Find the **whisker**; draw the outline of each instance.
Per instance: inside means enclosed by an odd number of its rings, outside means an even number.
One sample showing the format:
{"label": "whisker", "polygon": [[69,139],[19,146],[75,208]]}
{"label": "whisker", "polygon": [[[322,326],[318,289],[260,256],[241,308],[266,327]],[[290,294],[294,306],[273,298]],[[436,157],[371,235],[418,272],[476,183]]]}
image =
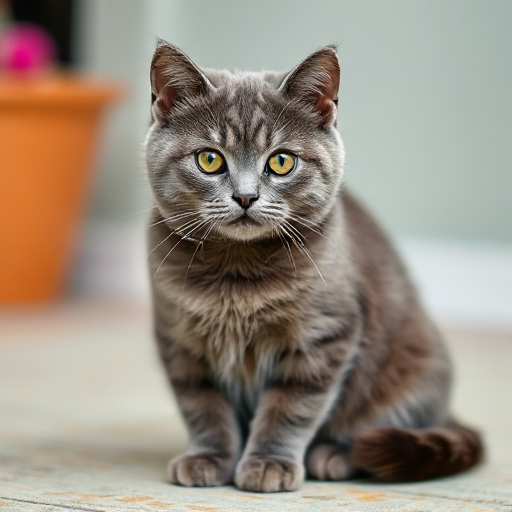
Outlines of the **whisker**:
{"label": "whisker", "polygon": [[207,223],[209,222],[209,219],[205,220],[199,219],[199,225],[198,225],[191,229],[181,237],[179,241],[174,245],[164,257],[154,273],[155,278],[158,271],[161,267],[167,258],[180,243],[185,239],[189,237],[195,232]]}
{"label": "whisker", "polygon": [[215,225],[218,221],[215,219],[212,221],[208,221],[211,223],[210,224],[207,228],[204,234],[201,238],[197,246],[192,255],[192,257],[186,271],[183,283],[182,291],[185,287],[186,280],[193,262],[194,258],[200,247],[202,248],[203,244],[205,240],[212,230]]}
{"label": "whisker", "polygon": [[335,241],[328,237],[318,230],[308,225],[301,220],[296,216],[290,214],[290,218],[296,222],[307,228],[332,243],[339,248],[343,250],[343,248],[336,242]]}
{"label": "whisker", "polygon": [[206,102],[203,98],[200,98],[200,100],[203,106],[209,113],[213,122],[212,128],[214,129],[218,129],[219,124],[218,119],[216,119],[212,111],[209,107]]}
{"label": "whisker", "polygon": [[276,119],[270,130],[270,133],[272,133],[277,124],[280,119],[282,115],[291,103],[292,104],[295,100],[295,98],[293,98],[293,99],[286,103]]}
{"label": "whisker", "polygon": [[153,227],[166,222],[171,222],[192,215],[198,211],[189,210],[190,213],[185,213],[183,212],[174,216],[167,218],[162,218],[161,220],[136,230],[136,232],[131,235],[122,242],[115,250],[115,253],[122,248],[125,244],[131,240],[137,235],[138,235],[140,231],[145,231]]}
{"label": "whisker", "polygon": [[[295,219],[299,219],[304,222],[312,224],[315,226],[317,225],[312,221],[301,216],[292,214],[291,217],[294,217]],[[339,226],[346,232],[352,234],[358,234],[358,232],[351,230],[350,230],[345,226]]]}
{"label": "whisker", "polygon": [[326,285],[325,281],[317,265],[314,261],[310,253],[302,241],[294,236],[293,233],[288,230],[286,226],[281,226],[284,232],[290,237],[292,241],[295,245],[310,261],[313,265],[317,271],[325,287]]}
{"label": "whisker", "polygon": [[260,209],[260,213],[266,215],[266,214],[271,215],[275,215],[273,216],[279,215],[283,215],[283,210],[279,208],[272,208],[264,207]]}
{"label": "whisker", "polygon": [[[357,262],[359,261],[344,247],[340,245],[336,242],[319,231],[302,222],[307,220],[303,218],[295,215],[290,215],[290,218],[295,221],[314,232],[321,236],[330,242],[338,248],[344,252],[352,259]],[[310,222],[312,221],[307,221]]]}
{"label": "whisker", "polygon": [[[274,133],[274,137],[275,137],[285,130],[286,127],[290,124],[292,120],[291,119],[284,124],[285,125],[280,126],[278,130]],[[286,142],[282,144],[288,144]]]}
{"label": "whisker", "polygon": [[122,242],[115,250],[115,252],[119,251],[125,244],[131,240],[137,235],[138,235],[140,231],[145,231],[150,228],[159,224],[166,222],[166,218],[155,223],[140,229],[141,230],[137,229],[136,232],[131,235]]}
{"label": "whisker", "polygon": [[292,230],[296,235],[300,237],[301,240],[306,241],[307,239],[307,237],[302,233],[294,226],[289,222],[285,219],[282,219],[282,220],[288,228]]}
{"label": "whisker", "polygon": [[287,253],[291,265],[292,265],[294,273],[294,276],[296,279],[297,275],[297,271],[296,267],[291,248],[288,241],[287,242],[286,236],[281,233],[281,229],[280,231],[281,226],[277,226],[277,234],[282,243],[286,253]]}
{"label": "whisker", "polygon": [[147,257],[148,257],[159,247],[166,241],[179,231],[184,228],[187,229],[192,225],[193,225],[201,221],[202,219],[195,218],[178,227],[167,236],[148,253]]}

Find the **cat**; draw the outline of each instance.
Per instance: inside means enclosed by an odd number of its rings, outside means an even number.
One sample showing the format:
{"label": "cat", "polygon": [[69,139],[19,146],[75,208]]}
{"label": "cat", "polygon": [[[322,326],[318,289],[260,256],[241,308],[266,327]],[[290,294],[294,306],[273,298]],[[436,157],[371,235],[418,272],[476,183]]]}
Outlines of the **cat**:
{"label": "cat", "polygon": [[155,334],[163,363],[191,436],[188,451],[169,462],[169,481],[186,486],[217,486],[233,482],[242,490],[267,492],[298,490],[306,476],[321,480],[343,480],[362,473],[387,481],[412,481],[454,474],[478,464],[484,452],[479,434],[450,420],[448,408],[452,367],[440,334],[425,314],[399,257],[377,223],[342,185],[345,152],[336,124],[340,71],[335,48],[329,45],[314,52],[289,72],[235,72],[199,68],[180,49],[159,39],[151,64],[152,122],[145,145],[148,177],[154,201],[148,237]]}

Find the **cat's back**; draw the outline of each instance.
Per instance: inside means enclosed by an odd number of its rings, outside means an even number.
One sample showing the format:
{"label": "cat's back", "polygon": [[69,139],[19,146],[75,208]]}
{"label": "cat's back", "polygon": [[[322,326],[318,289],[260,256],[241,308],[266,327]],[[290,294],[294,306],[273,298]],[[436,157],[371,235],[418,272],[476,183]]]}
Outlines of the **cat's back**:
{"label": "cat's back", "polygon": [[432,347],[436,352],[440,350],[444,352],[442,340],[427,315],[411,279],[407,268],[394,246],[390,238],[374,217],[353,194],[345,189],[340,196],[343,207],[343,224],[348,252],[352,261],[352,278],[359,292],[358,298],[365,321],[365,328],[368,338],[375,344],[389,344],[391,339],[399,340],[403,337],[397,333],[408,331],[414,332],[413,338],[421,339],[424,347]]}
{"label": "cat's back", "polygon": [[407,269],[388,235],[368,209],[348,190],[344,189],[340,194],[343,210],[345,235],[348,245],[348,250],[352,259],[360,281],[375,293],[390,293],[399,289],[400,293],[394,294],[409,303],[416,295],[408,275]]}

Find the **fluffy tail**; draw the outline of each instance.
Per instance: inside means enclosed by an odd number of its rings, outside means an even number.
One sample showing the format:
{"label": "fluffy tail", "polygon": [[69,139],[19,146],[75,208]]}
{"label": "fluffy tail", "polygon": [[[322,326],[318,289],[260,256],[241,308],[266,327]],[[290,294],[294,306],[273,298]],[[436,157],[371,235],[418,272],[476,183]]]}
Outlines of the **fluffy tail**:
{"label": "fluffy tail", "polygon": [[483,445],[479,434],[458,424],[452,422],[445,427],[419,430],[409,429],[385,428],[373,430],[363,434],[355,440],[352,453],[352,462],[355,468],[361,469],[370,473],[380,480],[398,482],[416,481],[452,475],[463,471],[479,463],[483,457]]}

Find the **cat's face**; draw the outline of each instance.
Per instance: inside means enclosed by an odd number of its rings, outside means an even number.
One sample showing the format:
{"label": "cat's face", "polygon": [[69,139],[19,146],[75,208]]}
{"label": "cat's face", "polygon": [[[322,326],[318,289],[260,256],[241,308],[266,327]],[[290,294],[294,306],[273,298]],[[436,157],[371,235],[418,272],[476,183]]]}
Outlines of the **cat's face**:
{"label": "cat's face", "polygon": [[178,49],[162,41],[157,46],[151,67],[153,123],[148,134],[146,145],[147,168],[155,202],[162,214],[182,234],[199,237],[213,233],[238,241],[247,241],[286,234],[298,224],[315,224],[323,219],[331,209],[341,183],[344,159],[342,142],[335,127],[339,69],[335,51],[328,46],[311,55],[289,73],[232,73],[228,71],[200,70]]}

